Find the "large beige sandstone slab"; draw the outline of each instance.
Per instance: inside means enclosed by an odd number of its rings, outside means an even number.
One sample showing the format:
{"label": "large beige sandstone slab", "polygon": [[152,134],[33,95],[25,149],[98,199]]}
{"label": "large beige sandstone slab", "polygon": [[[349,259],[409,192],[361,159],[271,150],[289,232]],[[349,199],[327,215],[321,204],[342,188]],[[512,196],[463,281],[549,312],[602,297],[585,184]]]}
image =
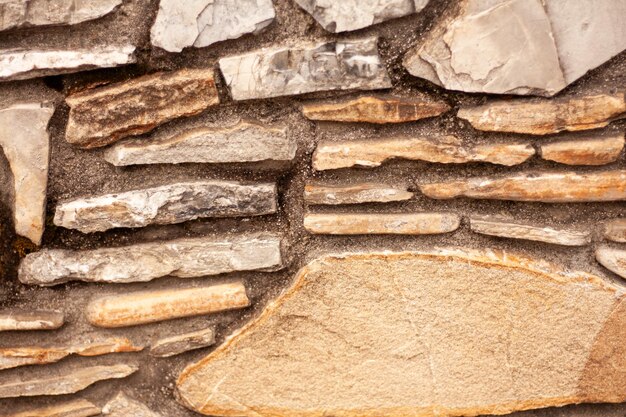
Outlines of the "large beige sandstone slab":
{"label": "large beige sandstone slab", "polygon": [[626,277],[626,249],[617,249],[606,245],[602,245],[596,249],[595,255],[598,262],[611,271],[625,279]]}
{"label": "large beige sandstone slab", "polygon": [[150,409],[144,404],[127,396],[124,392],[120,392],[103,407],[102,412],[103,416],[118,417],[163,417],[160,415]]}
{"label": "large beige sandstone slab", "polygon": [[624,134],[609,136],[595,136],[583,138],[571,139],[565,139],[540,145],[540,153],[542,158],[564,164],[571,165],[602,165],[614,162],[619,158],[625,143]]}
{"label": "large beige sandstone slab", "polygon": [[454,231],[459,227],[461,218],[457,214],[449,213],[431,213],[426,212],[422,213],[309,213],[304,216],[304,227],[308,232],[316,234],[343,235],[387,234],[420,235],[446,233]]}
{"label": "large beige sandstone slab", "polygon": [[316,205],[326,205],[355,204],[371,202],[376,202],[381,203],[408,200],[413,197],[413,193],[408,191],[406,186],[395,186],[384,184],[367,182],[350,185],[336,185],[306,184],[304,191],[304,199],[307,204]]}
{"label": "large beige sandstone slab", "polygon": [[177,118],[193,116],[220,102],[214,80],[214,71],[210,69],[183,69],[177,71],[152,74],[127,81],[80,92],[66,98],[66,102],[70,108],[69,118],[66,129],[66,140],[85,149],[107,145],[125,137],[145,133],[162,124]]}
{"label": "large beige sandstone slab", "polygon": [[185,352],[210,346],[215,343],[215,331],[211,328],[201,330],[164,338],[157,341],[151,345],[150,352],[150,356],[163,357],[168,357],[180,354]]}
{"label": "large beige sandstone slab", "polygon": [[626,335],[626,305],[623,288],[591,275],[563,270],[545,262],[498,251],[445,249],[431,252],[372,253],[325,256],[310,263],[297,274],[294,284],[252,321],[205,358],[187,367],[177,379],[177,394],[181,403],[193,410],[207,415],[226,416],[320,417],[329,416],[443,417],[500,414],[521,410],[586,402],[620,402],[626,400],[626,348],[621,341]]}
{"label": "large beige sandstone slab", "polygon": [[4,417],[88,417],[100,415],[101,409],[89,401],[83,399],[79,399],[44,407],[6,415],[1,415]]}
{"label": "large beige sandstone slab", "polygon": [[64,323],[64,315],[61,311],[47,310],[6,310],[0,312],[0,331],[16,331],[39,330],[53,330],[62,327]]}
{"label": "large beige sandstone slab", "polygon": [[609,240],[617,242],[626,243],[626,218],[622,218],[620,219],[616,219],[606,222],[604,226],[604,237]]}
{"label": "large beige sandstone slab", "polygon": [[437,199],[446,199],[458,197],[467,197],[481,199],[508,200],[517,201],[536,201],[550,203],[562,203],[616,201],[626,200],[626,170],[614,170],[601,172],[591,172],[578,174],[573,172],[556,172],[521,174],[516,174],[499,177],[477,177],[461,180],[418,185],[420,189],[426,196]]}
{"label": "large beige sandstone slab", "polygon": [[531,225],[502,219],[486,217],[470,217],[470,227],[472,231],[482,234],[501,237],[536,241],[567,246],[582,246],[591,243],[591,233],[588,232],[560,229],[544,226],[545,227]]}

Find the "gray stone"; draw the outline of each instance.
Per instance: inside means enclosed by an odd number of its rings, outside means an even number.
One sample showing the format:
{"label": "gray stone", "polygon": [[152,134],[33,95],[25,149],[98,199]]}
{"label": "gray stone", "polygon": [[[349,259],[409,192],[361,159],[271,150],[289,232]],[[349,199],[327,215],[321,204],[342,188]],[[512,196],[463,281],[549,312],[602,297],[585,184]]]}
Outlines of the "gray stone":
{"label": "gray stone", "polygon": [[101,415],[101,409],[85,399],[78,399],[67,402],[60,403],[49,406],[11,414],[7,415],[3,415],[3,417],[89,417]]}
{"label": "gray stone", "polygon": [[413,193],[408,191],[406,186],[402,187],[397,187],[385,184],[371,183],[359,183],[354,185],[332,185],[308,184],[305,186],[304,197],[306,203],[313,205],[325,205],[356,204],[370,202],[377,202],[381,203],[408,200],[413,197]]}
{"label": "gray stone", "polygon": [[137,401],[126,396],[123,392],[119,392],[116,396],[105,405],[102,410],[102,414],[106,416],[117,417],[162,417],[161,415],[152,411],[145,405]]}
{"label": "gray stone", "polygon": [[626,243],[626,219],[622,218],[620,219],[616,219],[606,222],[604,226],[604,237],[607,239],[615,242]]}
{"label": "gray stone", "polygon": [[61,327],[64,323],[64,313],[52,310],[10,310],[0,312],[0,331],[46,330],[57,329]]}
{"label": "gray stone", "polygon": [[276,213],[276,184],[264,183],[245,185],[237,182],[219,181],[200,181],[194,182],[178,183],[152,188],[131,191],[69,201],[58,205],[54,217],[54,225],[79,230],[84,233],[102,231],[118,227],[141,227],[153,224],[174,224],[205,217],[234,217],[255,216]]}
{"label": "gray stone", "polygon": [[421,212],[423,213],[310,213],[305,215],[304,226],[307,231],[314,234],[345,235],[388,234],[413,235],[419,235],[449,233],[459,228],[461,217],[453,213]]}
{"label": "gray stone", "polygon": [[521,239],[568,246],[584,246],[591,242],[591,232],[584,232],[535,226],[506,220],[486,217],[487,218],[477,218],[471,217],[470,222],[471,230],[478,233],[493,236],[517,239]]}
{"label": "gray stone", "polygon": [[269,160],[278,161],[288,161],[294,158],[297,147],[296,141],[288,136],[286,127],[268,127],[258,124],[243,121],[229,127],[203,127],[155,140],[137,139],[116,144],[106,151],[104,156],[107,161],[117,166],[144,164],[171,163],[220,163],[253,162]]}
{"label": "gray stone", "polygon": [[210,346],[215,343],[215,335],[213,329],[209,328],[206,329],[165,338],[157,341],[151,346],[150,355],[158,357],[168,357],[180,354],[185,352]]}
{"label": "gray stone", "polygon": [[377,51],[377,38],[366,38],[355,40],[296,45],[289,47],[267,48],[235,56],[220,59],[219,66],[234,99],[238,100],[255,99],[331,90],[366,90],[390,88],[391,82]]}
{"label": "gray stone", "polygon": [[272,0],[195,0],[187,2],[181,2],[177,0],[160,0],[158,13],[151,31],[151,38],[152,44],[171,52],[180,52],[183,48],[191,46],[198,47],[204,47],[220,41],[238,38],[245,34],[252,33],[256,34],[269,25],[274,20],[275,14]]}
{"label": "gray stone", "polygon": [[27,255],[22,261],[19,268],[18,277],[22,283],[46,286],[55,285],[70,281],[104,282],[115,283],[142,282],[169,275],[182,278],[197,277],[240,271],[263,270],[276,270],[282,268],[281,237],[269,234],[259,234],[220,238],[189,238],[163,242],[153,242],[121,247],[78,251],[59,249],[46,249]]}
{"label": "gray stone", "polygon": [[595,255],[598,262],[611,271],[625,279],[626,277],[626,250],[622,249],[617,249],[604,245],[602,245],[596,249]]}

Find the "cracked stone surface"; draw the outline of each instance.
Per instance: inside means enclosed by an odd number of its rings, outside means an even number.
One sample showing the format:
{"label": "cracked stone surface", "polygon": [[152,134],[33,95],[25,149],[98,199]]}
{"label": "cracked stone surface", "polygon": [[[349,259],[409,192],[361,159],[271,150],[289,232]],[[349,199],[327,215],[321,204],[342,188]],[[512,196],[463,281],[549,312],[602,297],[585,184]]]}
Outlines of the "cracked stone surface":
{"label": "cracked stone surface", "polygon": [[626,348],[619,341],[624,334],[626,305],[623,288],[588,273],[567,271],[546,262],[494,250],[444,249],[432,252],[364,253],[325,256],[310,263],[298,273],[294,283],[256,318],[205,358],[188,366],[177,379],[177,397],[182,404],[202,414],[220,416],[260,415],[318,417],[331,414],[346,416],[475,416],[583,402],[616,402],[626,400]]}
{"label": "cracked stone surface", "polygon": [[616,242],[626,243],[626,219],[613,219],[613,220],[606,222],[604,226],[604,237],[609,240]]}
{"label": "cracked stone surface", "polygon": [[609,136],[603,136],[599,135],[573,139],[564,139],[540,145],[540,154],[543,159],[549,160],[568,165],[589,165],[594,166],[608,164],[618,160],[624,148],[625,141],[624,134]]}
{"label": "cracked stone surface", "polygon": [[454,231],[459,227],[461,219],[459,215],[452,213],[425,213],[370,213],[310,213],[305,215],[304,226],[307,231],[314,234],[345,235],[388,234],[420,235],[446,233]]}
{"label": "cracked stone surface", "polygon": [[346,186],[338,185],[305,184],[304,199],[306,203],[313,205],[326,205],[357,204],[369,202],[376,202],[381,203],[408,200],[413,197],[413,193],[408,191],[406,186],[402,187],[376,183],[360,183]]}
{"label": "cracked stone surface", "polygon": [[150,350],[150,355],[157,357],[169,357],[180,354],[185,352],[210,346],[215,343],[215,331],[211,328],[201,330],[169,337],[161,339],[152,344]]}
{"label": "cracked stone surface", "polygon": [[550,227],[543,227],[530,225],[503,219],[486,217],[470,217],[470,227],[472,231],[482,234],[501,237],[536,241],[567,246],[583,246],[591,243],[591,233],[587,231],[575,231],[571,230],[557,229]]}
{"label": "cracked stone surface", "polygon": [[461,0],[456,11],[441,19],[437,26],[427,34],[427,38],[405,56],[404,65],[412,75],[423,78],[448,89],[470,92],[551,96],[557,93],[592,69],[597,67],[617,55],[626,48],[626,30],[621,19],[626,13],[626,4],[620,0],[609,0],[601,2],[581,1],[574,3],[563,0]]}
{"label": "cracked stone surface", "polygon": [[198,47],[205,47],[220,41],[239,38],[243,35],[251,33],[256,34],[273,22],[275,15],[272,0],[195,0],[188,2],[181,2],[177,0],[160,0],[158,13],[151,31],[151,41],[153,45],[171,52],[180,52],[183,48],[191,46]]}
{"label": "cracked stone surface", "polygon": [[50,330],[57,329],[63,326],[65,320],[63,312],[51,310],[10,310],[8,311],[0,311],[0,331],[13,331],[36,330]]}
{"label": "cracked stone surface", "polygon": [[162,417],[161,414],[156,413],[140,402],[129,397],[121,391],[116,396],[105,405],[102,410],[102,414],[106,416],[115,417]]}
{"label": "cracked stone surface", "polygon": [[101,415],[101,409],[89,401],[82,399],[78,399],[67,402],[57,404],[41,408],[38,408],[12,414],[6,415],[6,417],[89,417]]}
{"label": "cracked stone surface", "polygon": [[302,43],[286,47],[266,48],[240,55],[226,57],[219,60],[219,66],[234,100],[256,99],[331,90],[368,90],[390,88],[391,84],[385,67],[378,54],[377,37],[352,40],[318,43]]}
{"label": "cracked stone surface", "polygon": [[596,249],[595,255],[598,262],[611,271],[623,278],[626,278],[626,250],[613,248],[605,245],[602,245]]}

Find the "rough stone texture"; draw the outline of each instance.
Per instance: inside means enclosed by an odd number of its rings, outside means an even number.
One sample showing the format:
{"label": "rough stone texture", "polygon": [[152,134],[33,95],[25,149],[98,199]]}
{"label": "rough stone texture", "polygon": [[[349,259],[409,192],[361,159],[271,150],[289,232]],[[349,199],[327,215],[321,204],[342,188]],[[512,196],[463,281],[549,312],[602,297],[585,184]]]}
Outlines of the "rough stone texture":
{"label": "rough stone texture", "polygon": [[109,366],[91,366],[83,367],[71,370],[67,369],[45,377],[46,378],[12,381],[4,381],[0,383],[0,398],[12,398],[26,396],[53,395],[60,395],[76,393],[99,381],[110,379],[116,379],[125,378],[139,369],[135,366],[124,364],[116,364]]}
{"label": "rough stone texture", "polygon": [[61,311],[43,310],[12,310],[0,312],[0,331],[14,331],[37,330],[50,330],[60,328],[64,323],[64,315]]}
{"label": "rough stone texture", "polygon": [[626,48],[626,31],[620,17],[626,15],[626,5],[620,0],[609,0],[600,2],[580,1],[574,5],[564,0],[461,0],[456,13],[440,21],[439,26],[429,32],[426,39],[405,56],[404,65],[412,75],[424,78],[445,88],[470,92],[513,94],[531,94],[552,96],[583,75],[588,71],[602,64]]}
{"label": "rough stone texture", "polygon": [[181,2],[177,0],[160,0],[158,13],[151,31],[151,41],[153,45],[171,52],[180,52],[184,48],[190,46],[205,47],[217,42],[236,38],[249,33],[257,33],[274,21],[275,13],[272,0],[196,0],[189,2]]}
{"label": "rough stone texture", "polygon": [[90,301],[87,308],[86,315],[89,322],[94,326],[110,328],[123,327],[168,320],[177,318],[188,317],[248,307],[250,304],[244,284],[240,281],[192,288],[180,288],[135,292],[119,295],[104,296]]}
{"label": "rough stone texture", "polygon": [[82,399],[78,399],[45,407],[33,409],[26,411],[5,415],[4,413],[2,417],[88,417],[100,415],[101,409],[89,401]]}
{"label": "rough stone texture", "polygon": [[222,163],[271,161],[290,161],[295,157],[297,145],[293,139],[288,136],[286,127],[268,127],[261,124],[243,121],[229,127],[213,127],[199,128],[155,140],[135,139],[116,144],[106,151],[104,156],[107,161],[117,166],[165,163]]}
{"label": "rough stone texture", "polygon": [[320,43],[302,43],[288,47],[274,48],[267,48],[252,52],[223,58],[219,60],[219,66],[234,100],[256,99],[299,94],[317,91],[336,90],[367,90],[389,88],[391,83],[386,70],[378,55],[377,38],[366,38],[362,39]]}
{"label": "rough stone texture", "polygon": [[377,183],[357,183],[359,184],[345,186],[339,185],[306,184],[304,191],[304,199],[306,203],[313,205],[327,205],[356,204],[370,202],[377,202],[381,203],[397,201],[408,200],[413,197],[413,193],[408,191],[406,186],[402,187],[395,187],[390,185]]}
{"label": "rough stone texture", "polygon": [[542,242],[567,246],[582,246],[591,243],[591,233],[578,231],[567,230],[536,226],[495,218],[482,218],[470,217],[470,227],[472,231],[483,234],[494,236],[517,239],[522,239]]}
{"label": "rough stone texture", "polygon": [[298,5],[314,17],[317,22],[326,30],[334,33],[357,30],[392,19],[409,15],[420,11],[428,4],[429,0],[345,0],[339,1],[317,0],[294,0]]}
{"label": "rough stone texture", "polygon": [[7,159],[13,175],[14,189],[13,215],[16,233],[29,239],[39,246],[43,234],[49,161],[49,141],[47,129],[48,123],[54,112],[53,108],[40,103],[17,104],[0,110],[0,147]]}
{"label": "rough stone texture", "polygon": [[625,141],[623,134],[611,136],[595,136],[577,139],[566,139],[540,145],[540,153],[543,159],[549,160],[569,165],[602,165],[614,162],[618,159],[624,147]]}
{"label": "rough stone texture", "polygon": [[145,405],[135,400],[130,398],[122,392],[119,392],[115,397],[104,406],[102,412],[104,416],[119,417],[162,417],[161,415],[154,412]]}
{"label": "rough stone texture", "polygon": [[609,240],[617,242],[626,243],[626,219],[615,219],[605,223],[604,228],[604,237]]}
{"label": "rough stone texture", "polygon": [[144,282],[167,275],[184,278],[198,277],[238,271],[263,270],[274,270],[282,268],[281,239],[278,235],[265,234],[251,235],[217,238],[192,238],[180,239],[167,242],[154,242],[121,247],[97,249],[84,251],[74,251],[62,249],[46,249],[30,254],[23,259],[19,269],[19,279],[22,283],[46,286],[55,285],[70,281],[106,282],[113,283]]}
{"label": "rough stone texture", "polygon": [[310,103],[303,105],[302,110],[303,115],[311,120],[346,122],[363,122],[379,124],[396,123],[403,123],[438,116],[450,110],[450,106],[444,102],[429,99],[402,97],[386,95],[372,95],[349,99],[338,100],[340,101]]}
{"label": "rough stone texture", "polygon": [[150,355],[158,357],[168,357],[180,354],[185,352],[210,346],[215,343],[215,333],[213,329],[209,328],[201,330],[160,339],[153,344],[150,349]]}
{"label": "rough stone texture", "polygon": [[142,227],[152,224],[173,224],[206,217],[237,217],[256,216],[274,213],[277,209],[276,202],[277,196],[276,185],[271,183],[263,183],[247,185],[238,182],[220,181],[177,183],[158,187],[68,201],[57,206],[54,218],[55,225],[87,233],[106,230],[119,227]]}
{"label": "rough stone texture", "polygon": [[94,69],[115,67],[136,62],[135,53],[135,47],[131,45],[116,46],[107,45],[86,49],[73,49],[69,50],[59,49],[42,50],[36,49],[0,50],[0,81],[24,80],[38,77],[71,73]]}
{"label": "rough stone texture", "polygon": [[457,215],[452,213],[374,213],[370,214],[362,213],[318,213],[305,215],[304,228],[311,233],[318,234],[341,235],[384,234],[420,235],[446,233],[454,231],[459,227],[461,218]]}
{"label": "rough stone texture", "polygon": [[617,342],[623,333],[624,289],[587,273],[567,272],[545,262],[497,251],[442,250],[433,252],[370,253],[327,256],[308,264],[297,276],[294,284],[256,318],[204,359],[185,368],[177,382],[178,399],[186,406],[203,414],[221,416],[259,415],[312,417],[328,415],[355,416],[472,416],[584,402],[614,402],[626,400],[626,347]]}
{"label": "rough stone texture", "polygon": [[58,25],[71,25],[99,18],[110,13],[120,5],[123,0],[90,0],[78,2],[74,0],[5,0],[0,5],[0,31],[24,27]]}
{"label": "rough stone texture", "polygon": [[435,138],[416,138],[404,137],[384,139],[375,139],[323,142],[318,145],[313,156],[313,166],[317,171],[332,169],[347,168],[355,166],[372,167],[377,167],[387,160],[395,158],[441,163],[487,162],[494,164],[510,166],[520,164],[524,162],[536,153],[531,144],[517,143],[505,143],[485,144],[473,146],[466,145],[459,139],[453,136],[442,136]]}
{"label": "rough stone texture", "polygon": [[420,190],[428,197],[439,199],[447,199],[461,196],[480,199],[508,200],[515,201],[539,201],[549,203],[562,203],[616,201],[626,200],[626,170],[614,170],[601,172],[592,172],[579,174],[571,172],[557,172],[530,174],[519,174],[490,178],[471,178],[464,180],[425,184],[420,185]]}
{"label": "rough stone texture", "polygon": [[104,146],[123,138],[148,132],[160,125],[177,118],[193,116],[220,102],[214,80],[214,73],[212,69],[183,69],[177,71],[152,74],[116,84],[88,90],[67,97],[66,102],[71,108],[66,130],[66,140],[70,143],[86,148]]}
{"label": "rough stone texture", "polygon": [[554,99],[538,99],[507,101],[494,101],[481,106],[462,107],[458,112],[458,117],[469,121],[474,128],[485,131],[496,131],[538,135],[557,133],[563,131],[577,131],[600,128],[608,125],[610,121],[624,116],[626,112],[626,102],[623,92],[612,95],[600,95]]}
{"label": "rough stone texture", "polygon": [[626,277],[626,250],[613,248],[603,245],[596,249],[595,255],[598,262],[611,271],[625,279]]}

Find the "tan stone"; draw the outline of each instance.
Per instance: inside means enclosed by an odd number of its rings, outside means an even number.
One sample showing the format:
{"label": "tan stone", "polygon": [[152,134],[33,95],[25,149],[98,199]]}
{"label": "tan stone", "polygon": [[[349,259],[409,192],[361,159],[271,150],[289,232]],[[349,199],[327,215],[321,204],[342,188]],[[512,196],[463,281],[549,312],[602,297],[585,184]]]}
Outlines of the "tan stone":
{"label": "tan stone", "polygon": [[485,131],[496,131],[538,135],[557,133],[563,131],[577,131],[600,128],[608,125],[612,120],[623,117],[626,110],[626,103],[623,92],[612,95],[601,95],[555,99],[505,100],[491,102],[484,105],[472,107],[462,107],[458,112],[458,117],[469,121],[474,128]]}
{"label": "tan stone", "polygon": [[626,250],[622,249],[617,249],[604,245],[598,247],[595,254],[598,262],[611,271],[625,279],[626,277]]}
{"label": "tan stone", "polygon": [[535,226],[501,219],[485,217],[486,218],[476,218],[472,217],[470,220],[470,226],[472,231],[482,234],[501,237],[536,241],[568,246],[582,246],[591,243],[591,236],[590,232],[585,232],[551,228],[553,227]]}
{"label": "tan stone", "polygon": [[604,165],[616,161],[619,157],[624,147],[624,134],[607,137],[600,136],[569,140],[561,140],[541,145],[540,152],[543,159],[549,160],[568,165]]}
{"label": "tan stone", "polygon": [[461,196],[480,199],[508,200],[517,201],[539,201],[549,203],[593,202],[608,201],[617,201],[626,200],[626,170],[613,170],[615,171],[593,172],[579,174],[571,172],[555,172],[531,174],[516,174],[500,177],[477,177],[455,181],[426,184],[422,184],[418,187],[426,196],[437,199],[447,199]]}
{"label": "tan stone", "polygon": [[363,122],[380,124],[409,122],[437,116],[446,112],[451,109],[445,102],[416,98],[409,98],[379,95],[380,96],[364,96],[353,99],[345,99],[335,102],[310,103],[303,105],[302,111],[305,117],[312,120],[347,122]]}
{"label": "tan stone", "polygon": [[47,310],[10,310],[0,312],[0,331],[46,330],[59,329],[64,323],[64,315],[61,311]]}
{"label": "tan stone", "polygon": [[173,72],[151,74],[128,81],[81,92],[67,97],[66,102],[70,108],[69,118],[66,129],[66,140],[70,143],[86,148],[105,146],[125,137],[145,133],[162,124],[177,118],[196,115],[209,107],[220,103],[214,80],[214,71],[210,69],[184,69]]}
{"label": "tan stone", "polygon": [[375,167],[390,159],[396,158],[441,163],[487,162],[495,164],[510,166],[520,164],[535,154],[534,148],[529,144],[490,144],[471,146],[464,145],[460,139],[452,136],[443,136],[435,139],[399,137],[399,138],[321,142],[317,147],[313,155],[313,167],[318,171],[323,170],[345,168],[356,166]]}
{"label": "tan stone", "polygon": [[445,249],[433,252],[373,253],[326,256],[311,263],[298,273],[294,284],[256,318],[204,359],[185,368],[177,382],[178,399],[186,406],[205,415],[226,416],[320,417],[325,416],[445,417],[505,414],[514,411],[584,402],[620,402],[626,400],[626,346],[621,341],[626,335],[626,303],[623,288],[583,272],[568,272],[550,264],[504,252]]}
{"label": "tan stone", "polygon": [[250,305],[244,284],[240,281],[228,283],[211,285],[193,288],[157,290],[127,293],[100,297],[93,300],[87,306],[86,315],[89,322],[94,326],[110,328],[130,326],[192,316],[203,315],[221,311],[244,308]]}
{"label": "tan stone", "polygon": [[210,328],[201,330],[169,337],[158,340],[151,346],[150,355],[158,357],[168,357],[180,354],[188,351],[206,347],[213,345],[215,342],[215,334],[213,329]]}
{"label": "tan stone", "polygon": [[450,213],[348,213],[318,213],[314,214],[306,214],[304,220],[304,227],[308,232],[316,234],[345,235],[374,234],[394,234],[417,235],[447,233],[456,230],[460,224],[460,216]]}
{"label": "tan stone", "polygon": [[395,187],[390,185],[374,183],[360,183],[346,186],[338,185],[306,184],[304,192],[304,198],[306,203],[313,205],[325,205],[356,204],[370,202],[381,202],[379,203],[407,200],[412,199],[413,193],[408,191],[406,187]]}
{"label": "tan stone", "polygon": [[617,242],[626,243],[626,219],[615,219],[605,223],[604,228],[604,237],[609,240]]}
{"label": "tan stone", "polygon": [[154,412],[145,405],[136,400],[130,398],[122,392],[120,392],[110,401],[104,406],[102,412],[104,416],[119,417],[161,417],[161,415]]}
{"label": "tan stone", "polygon": [[78,399],[41,408],[33,409],[26,411],[5,415],[3,413],[3,417],[85,417],[98,416],[101,412],[100,408],[96,406],[91,402],[84,399]]}

